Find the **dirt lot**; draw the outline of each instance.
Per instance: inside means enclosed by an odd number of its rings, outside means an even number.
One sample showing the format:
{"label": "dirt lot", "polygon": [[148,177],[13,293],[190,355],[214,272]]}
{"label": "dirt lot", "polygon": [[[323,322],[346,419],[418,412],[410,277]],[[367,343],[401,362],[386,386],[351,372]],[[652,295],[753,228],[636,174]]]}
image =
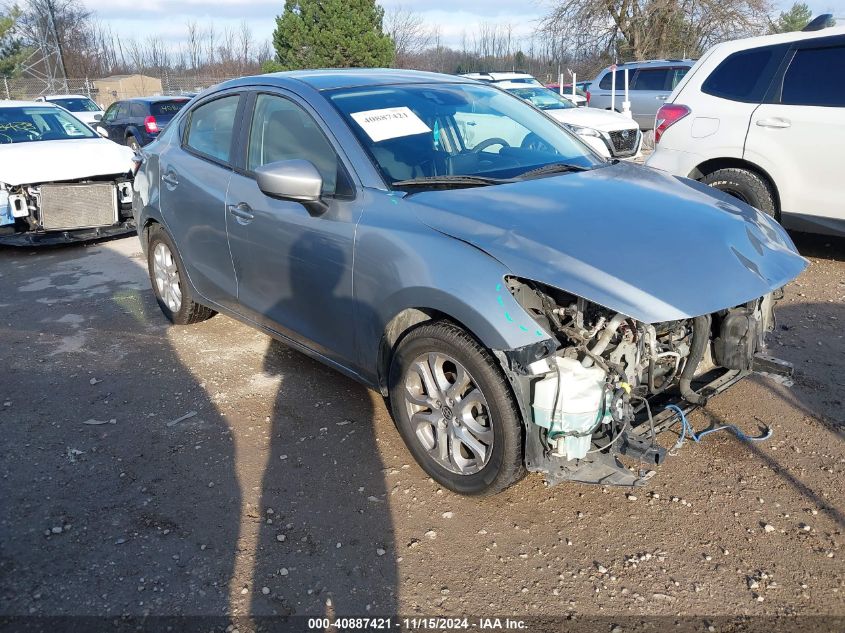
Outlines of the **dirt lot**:
{"label": "dirt lot", "polygon": [[830,616],[845,616],[845,501],[843,497],[845,401],[845,240],[802,237],[798,245],[813,263],[787,291],[772,344],[774,353],[796,364],[793,387],[762,377],[745,380],[691,417],[696,429],[728,421],[755,435],[766,424],[775,432],[770,442],[749,445],[724,432],[685,445],[644,489],[630,490],[573,485],[549,488],[535,475],[493,499],[465,499],[438,488],[409,458],[380,396],[224,316],[190,327],[170,327],[155,304],[136,237],[101,244],[40,251],[0,250],[0,364],[4,368],[0,397],[0,499],[0,615],[241,615],[246,614],[606,616],[598,630],[621,631],[633,620],[664,614],[667,627],[686,616],[816,615],[815,626],[836,629]]}

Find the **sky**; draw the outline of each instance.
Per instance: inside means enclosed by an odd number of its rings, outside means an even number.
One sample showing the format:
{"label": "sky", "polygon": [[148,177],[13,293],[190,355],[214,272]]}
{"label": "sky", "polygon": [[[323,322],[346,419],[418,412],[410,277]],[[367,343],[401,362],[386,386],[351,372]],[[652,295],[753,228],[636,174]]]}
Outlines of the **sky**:
{"label": "sky", "polygon": [[[202,25],[213,22],[217,33],[228,27],[236,30],[243,20],[251,27],[257,42],[269,40],[275,27],[275,18],[283,8],[284,0],[141,0],[83,0],[85,5],[96,12],[97,17],[119,35],[144,40],[150,33],[169,42],[176,48],[185,37],[187,22],[195,20]],[[458,46],[463,32],[472,33],[483,22],[514,25],[514,36],[529,36],[546,10],[551,0],[416,0],[380,0],[380,4],[387,10],[397,6],[408,7],[421,14],[427,23],[439,26],[444,44]],[[815,14],[830,13],[845,18],[845,0],[806,0]],[[775,3],[782,8],[791,6],[793,0],[779,0]]]}

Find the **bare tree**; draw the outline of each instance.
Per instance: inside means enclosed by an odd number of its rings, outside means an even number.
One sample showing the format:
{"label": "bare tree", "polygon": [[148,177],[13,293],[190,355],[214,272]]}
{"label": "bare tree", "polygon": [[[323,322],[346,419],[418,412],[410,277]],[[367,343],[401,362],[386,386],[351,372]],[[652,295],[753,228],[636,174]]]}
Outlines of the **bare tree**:
{"label": "bare tree", "polygon": [[243,72],[250,64],[253,53],[254,43],[252,30],[244,19],[240,24],[238,34],[237,42],[240,66],[238,72]]}
{"label": "bare tree", "polygon": [[716,42],[741,36],[765,32],[772,3],[768,0],[552,0],[550,12],[542,22],[542,30],[549,35],[566,37],[570,49],[602,50],[618,57],[640,59],[681,54],[685,51],[687,55],[699,53],[705,48]]}
{"label": "bare tree", "polygon": [[426,24],[422,15],[410,8],[403,6],[397,6],[385,11],[384,26],[385,32],[389,34],[394,43],[395,55],[394,64],[399,68],[407,67],[414,58],[431,44],[432,32]]}
{"label": "bare tree", "polygon": [[196,70],[200,67],[202,51],[202,33],[198,24],[194,19],[186,24],[187,36],[188,62],[192,70]]}

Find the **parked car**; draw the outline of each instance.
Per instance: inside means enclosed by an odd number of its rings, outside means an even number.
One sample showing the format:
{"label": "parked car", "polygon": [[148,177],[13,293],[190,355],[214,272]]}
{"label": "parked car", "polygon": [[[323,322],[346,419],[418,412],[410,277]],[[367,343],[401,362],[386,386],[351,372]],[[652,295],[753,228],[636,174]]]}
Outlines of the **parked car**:
{"label": "parked car", "polygon": [[552,483],[565,480],[632,485],[643,482],[616,459],[620,452],[655,465],[664,454],[650,434],[672,424],[662,409],[649,421],[647,398],[684,399],[688,409],[757,368],[778,290],[806,267],[785,231],[764,213],[709,187],[630,163],[604,161],[550,117],[500,89],[458,77],[412,71],[355,69],[293,72],[231,80],[202,93],[172,121],[156,143],[144,148],[135,186],[134,210],[155,296],[164,314],[175,324],[195,323],[222,312],[252,325],[388,396],[396,426],[419,465],[444,487],[468,495],[504,490],[527,470],[544,472]]}
{"label": "parked car", "polygon": [[530,74],[519,72],[510,72],[504,71],[502,72],[478,72],[462,74],[461,76],[465,78],[488,83],[498,83],[502,82],[519,83],[530,85],[543,85],[539,81]]}
{"label": "parked car", "polygon": [[837,73],[845,70],[845,26],[812,31],[797,32],[733,41],[715,46],[706,53],[677,88],[657,114],[655,132],[656,150],[647,164],[682,176],[691,177],[726,192],[775,217],[788,228],[845,236],[845,189],[839,155],[845,143],[845,86]]}
{"label": "parked car", "polygon": [[111,236],[134,230],[131,206],[132,190],[133,155],[131,151],[99,137],[93,130],[61,107],[48,102],[0,101],[0,245],[30,245],[69,242]]}
{"label": "parked car", "polygon": [[578,108],[557,93],[547,88],[517,84],[499,83],[498,87],[530,103],[565,125],[593,149],[605,158],[630,158],[638,155],[641,145],[642,135],[638,126],[632,119],[620,113],[590,108]]}
{"label": "parked car", "polygon": [[[582,83],[576,84],[575,93],[573,96],[572,84],[564,84],[562,91],[559,83],[552,83],[545,86],[571,101],[572,103],[578,107],[585,107],[589,106],[590,94],[580,87]],[[583,82],[583,84],[589,85],[589,82]]]}
{"label": "parked car", "polygon": [[134,98],[116,102],[107,109],[97,129],[101,135],[117,143],[126,145],[135,151],[154,140],[160,132],[189,101],[190,97],[182,96],[178,97],[156,96],[154,97]]}
{"label": "parked car", "polygon": [[629,85],[629,98],[632,115],[643,131],[652,129],[656,112],[693,65],[695,60],[652,60],[639,62],[620,63],[616,65],[616,102],[612,105],[612,91],[613,77],[612,66],[603,69],[591,83],[590,90],[590,106],[596,108],[621,110],[624,97],[625,70],[628,69]]}
{"label": "parked car", "polygon": [[88,97],[84,95],[49,95],[38,97],[34,101],[53,103],[62,107],[70,112],[77,118],[90,126],[94,126],[102,117],[104,113],[100,106]]}

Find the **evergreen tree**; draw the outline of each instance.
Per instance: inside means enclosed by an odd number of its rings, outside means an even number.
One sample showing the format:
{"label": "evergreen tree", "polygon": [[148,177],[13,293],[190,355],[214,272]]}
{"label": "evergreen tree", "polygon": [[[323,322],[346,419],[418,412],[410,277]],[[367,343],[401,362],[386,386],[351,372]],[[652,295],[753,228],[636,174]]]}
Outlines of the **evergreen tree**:
{"label": "evergreen tree", "polygon": [[801,30],[809,23],[812,17],[812,11],[806,3],[801,2],[797,2],[787,11],[781,12],[779,18],[772,24],[771,33],[783,33]]}
{"label": "evergreen tree", "polygon": [[384,11],[374,0],[286,0],[283,14],[277,17],[273,40],[276,53],[276,64],[266,65],[268,70],[289,70],[307,68],[353,67],[387,67],[393,62],[394,46],[390,37],[383,32],[382,23]]}
{"label": "evergreen tree", "polygon": [[15,32],[15,26],[19,13],[18,7],[12,6],[7,13],[0,13],[0,76],[12,77],[18,74],[21,62],[23,61],[27,53],[20,39]]}

